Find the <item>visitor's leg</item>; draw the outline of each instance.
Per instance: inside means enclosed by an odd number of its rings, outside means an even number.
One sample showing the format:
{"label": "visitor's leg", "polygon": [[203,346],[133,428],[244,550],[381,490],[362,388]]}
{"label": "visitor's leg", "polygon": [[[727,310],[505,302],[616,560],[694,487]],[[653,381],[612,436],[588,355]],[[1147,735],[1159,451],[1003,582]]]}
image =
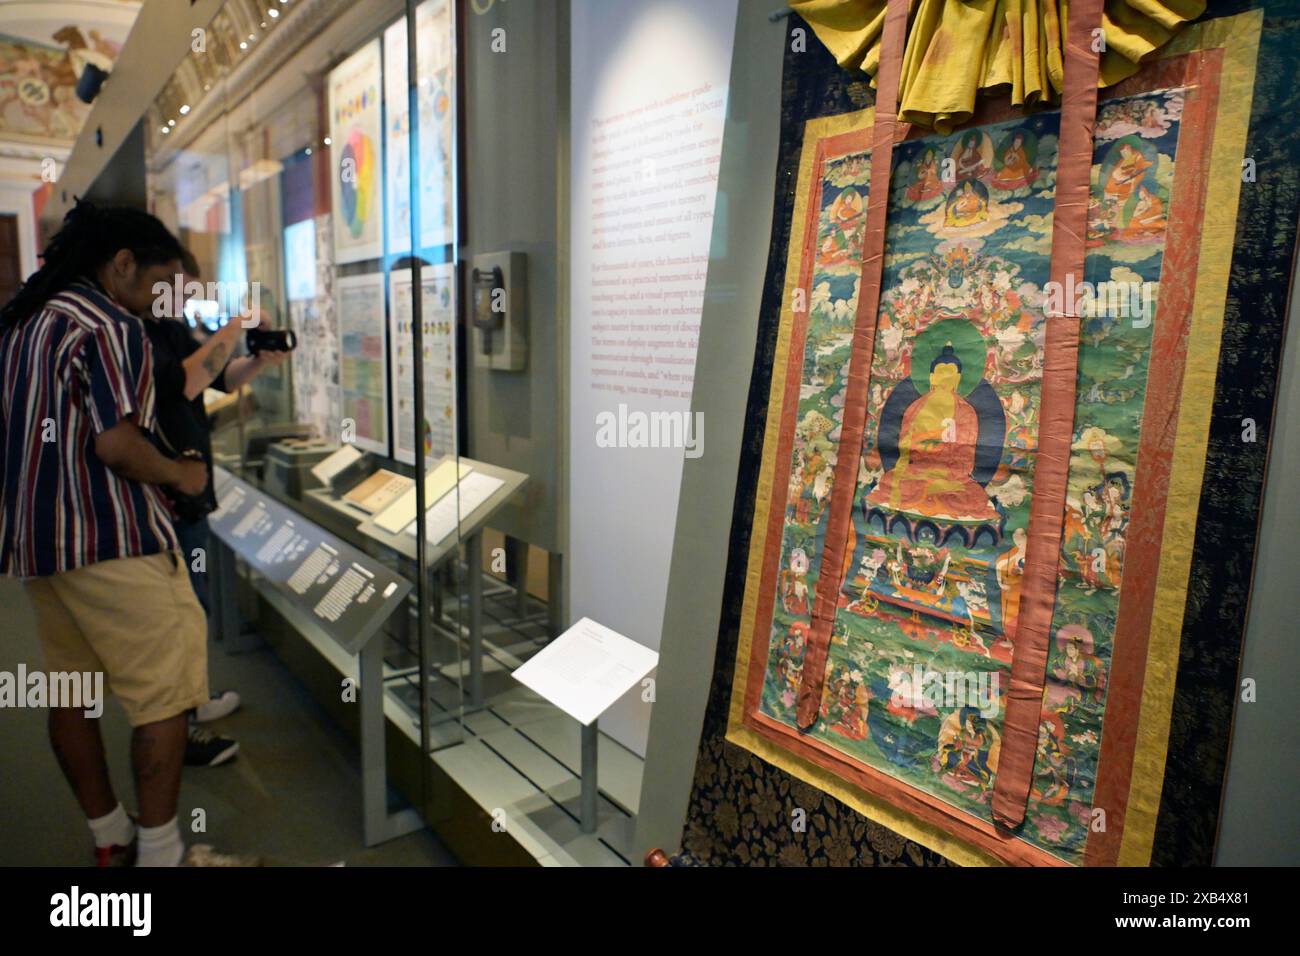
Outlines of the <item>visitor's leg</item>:
{"label": "visitor's leg", "polygon": [[167,823],[175,817],[187,734],[187,714],[179,713],[166,719],[136,727],[132,735],[131,755],[139,809],[139,823],[141,827],[157,827]]}
{"label": "visitor's leg", "polygon": [[117,807],[117,800],[112,789],[98,719],[87,717],[84,708],[52,708],[48,720],[50,740],[60,767],[87,818],[96,819],[107,815]]}

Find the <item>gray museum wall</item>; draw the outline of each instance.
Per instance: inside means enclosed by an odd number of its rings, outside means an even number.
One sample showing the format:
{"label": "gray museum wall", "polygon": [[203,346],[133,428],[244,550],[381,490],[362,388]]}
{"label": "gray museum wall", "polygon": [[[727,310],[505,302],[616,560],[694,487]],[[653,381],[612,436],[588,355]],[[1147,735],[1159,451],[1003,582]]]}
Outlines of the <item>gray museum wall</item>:
{"label": "gray museum wall", "polygon": [[[552,552],[564,552],[559,510],[568,493],[561,483],[564,411],[562,342],[567,342],[562,277],[567,274],[562,211],[567,209],[568,0],[513,0],[486,5],[486,12],[478,15],[473,4],[466,6],[464,65],[465,145],[460,182],[465,204],[466,231],[461,240],[467,278],[475,254],[515,250],[526,254],[528,357],[522,372],[495,371],[473,366],[473,340],[467,343],[468,455],[529,474],[524,495],[492,521],[496,529]],[[504,30],[505,52],[493,52],[495,30]]]}
{"label": "gray museum wall", "polygon": [[679,844],[713,668],[742,435],[770,237],[773,193],[780,131],[780,106],[785,20],[770,21],[771,6],[742,1],[739,7],[718,184],[717,209],[727,214],[716,215],[702,315],[691,410],[704,415],[706,442],[701,457],[684,461],[656,684],[633,852],[636,861],[655,847],[673,851]]}
{"label": "gray museum wall", "polygon": [[1300,788],[1300,722],[1296,718],[1296,689],[1300,684],[1300,643],[1296,639],[1295,594],[1300,565],[1300,504],[1297,500],[1297,478],[1300,474],[1300,326],[1295,317],[1300,300],[1300,286],[1294,280],[1269,452],[1269,459],[1241,675],[1256,682],[1256,701],[1237,704],[1215,862],[1219,865],[1300,865],[1300,805],[1293,796]]}

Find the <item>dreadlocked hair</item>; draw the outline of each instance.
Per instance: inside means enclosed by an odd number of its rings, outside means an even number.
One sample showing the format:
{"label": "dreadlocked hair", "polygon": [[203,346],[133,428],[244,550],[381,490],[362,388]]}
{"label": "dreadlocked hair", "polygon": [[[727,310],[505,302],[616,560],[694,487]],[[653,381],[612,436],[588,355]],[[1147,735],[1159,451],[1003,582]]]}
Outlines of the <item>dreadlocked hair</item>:
{"label": "dreadlocked hair", "polygon": [[181,244],[157,218],[144,211],[129,207],[105,207],[79,199],[66,215],[62,226],[44,250],[41,267],[24,282],[12,300],[0,308],[0,331],[6,331],[22,323],[42,309],[49,300],[79,279],[94,279],[101,266],[123,249],[130,250],[139,265],[154,265],[180,259],[186,254]]}

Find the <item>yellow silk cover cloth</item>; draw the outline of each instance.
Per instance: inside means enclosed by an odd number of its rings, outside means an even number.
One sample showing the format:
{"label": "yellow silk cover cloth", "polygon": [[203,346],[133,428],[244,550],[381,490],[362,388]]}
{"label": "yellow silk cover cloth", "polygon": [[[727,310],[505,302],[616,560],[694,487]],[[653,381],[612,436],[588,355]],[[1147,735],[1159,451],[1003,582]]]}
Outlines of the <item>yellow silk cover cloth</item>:
{"label": "yellow silk cover cloth", "polygon": [[[1069,5],[1065,0],[912,0],[900,85],[899,119],[947,133],[972,117],[977,93],[1009,90],[1011,102],[1019,107],[1056,102],[1064,84],[1062,47]],[[1165,45],[1185,23],[1201,15],[1206,5],[1204,0],[1106,0],[1103,11],[1099,87],[1108,87],[1136,73],[1144,56]],[[875,86],[887,1],[883,0],[792,0],[791,7],[804,18],[841,66],[866,71]]]}

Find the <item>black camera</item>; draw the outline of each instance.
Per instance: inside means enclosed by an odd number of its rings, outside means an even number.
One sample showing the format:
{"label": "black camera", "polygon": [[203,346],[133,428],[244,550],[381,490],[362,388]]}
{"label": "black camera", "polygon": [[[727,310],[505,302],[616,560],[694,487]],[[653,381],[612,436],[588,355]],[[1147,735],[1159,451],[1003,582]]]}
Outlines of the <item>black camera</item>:
{"label": "black camera", "polygon": [[261,352],[284,352],[291,351],[296,348],[296,334],[291,330],[266,330],[258,328],[253,328],[246,331],[246,345],[250,354],[255,355]]}

